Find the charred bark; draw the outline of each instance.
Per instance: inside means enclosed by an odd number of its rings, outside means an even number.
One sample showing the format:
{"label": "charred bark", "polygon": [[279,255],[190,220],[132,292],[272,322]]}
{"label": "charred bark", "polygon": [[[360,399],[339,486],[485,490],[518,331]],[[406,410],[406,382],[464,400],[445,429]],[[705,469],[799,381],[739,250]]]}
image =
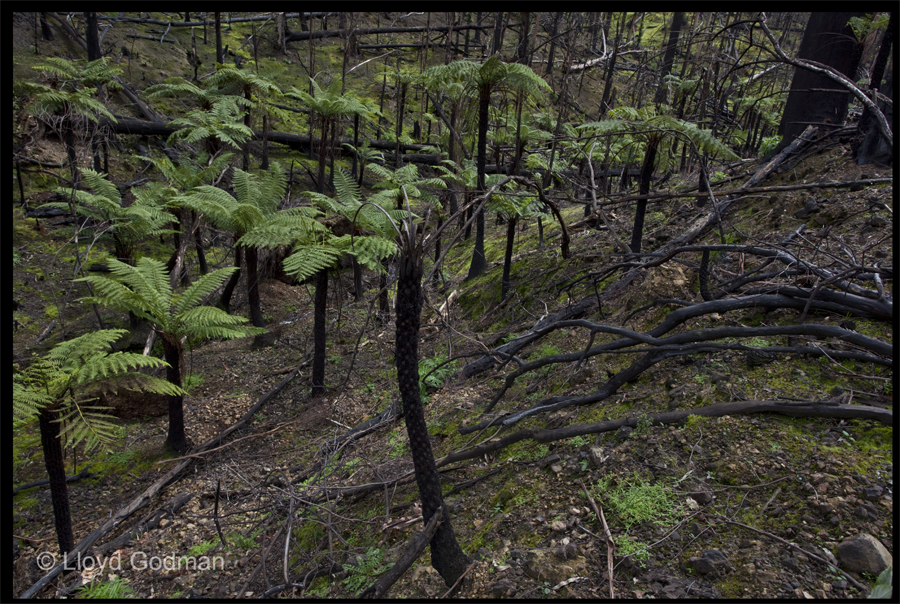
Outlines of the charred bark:
{"label": "charred bark", "polygon": [[[185,432],[183,401],[183,395],[168,395],[168,402],[169,424],[167,438],[164,445],[177,453],[185,453],[189,447]],[[178,387],[182,386],[181,371],[183,356],[183,347],[179,339],[169,334],[160,334],[163,345],[165,361],[170,365],[166,368],[167,380]]]}
{"label": "charred bark", "polygon": [[432,566],[438,571],[448,586],[452,586],[465,571],[469,561],[456,540],[449,514],[443,500],[439,476],[433,455],[419,389],[418,351],[420,319],[423,297],[421,284],[422,274],[421,248],[415,248],[406,240],[406,253],[399,259],[396,307],[396,358],[398,382],[419,492],[421,497],[423,518],[427,521],[438,511],[442,510],[442,522],[431,541]]}
{"label": "charred bark", "polygon": [[60,438],[60,425],[58,421],[58,412],[54,409],[45,408],[40,411],[39,422],[42,448],[51,491],[51,498],[58,543],[61,555],[70,552],[74,549],[74,540],[69,503],[62,444]]}

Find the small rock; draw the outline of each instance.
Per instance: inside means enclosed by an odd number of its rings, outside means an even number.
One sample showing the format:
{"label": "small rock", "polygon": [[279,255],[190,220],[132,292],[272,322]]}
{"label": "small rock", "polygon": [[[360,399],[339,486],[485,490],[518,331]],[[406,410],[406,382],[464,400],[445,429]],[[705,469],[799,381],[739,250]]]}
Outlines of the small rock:
{"label": "small rock", "polygon": [[877,501],[881,496],[883,492],[883,487],[876,485],[871,486],[863,488],[862,491],[861,498],[870,501]]}
{"label": "small rock", "polygon": [[598,446],[591,446],[589,450],[589,455],[591,462],[594,466],[599,468],[608,458],[603,448]]}
{"label": "small rock", "polygon": [[784,560],[784,566],[789,570],[795,573],[801,572],[799,561],[795,558],[789,557]]}
{"label": "small rock", "polygon": [[491,592],[498,597],[512,597],[516,592],[516,586],[511,580],[504,578],[498,580],[491,585]]}
{"label": "small rock", "polygon": [[844,541],[838,547],[838,556],[844,569],[857,572],[867,572],[876,576],[889,566],[893,566],[892,555],[875,537],[866,533],[862,533]]}
{"label": "small rock", "polygon": [[712,494],[707,491],[701,491],[699,492],[693,492],[689,494],[696,502],[702,505],[706,505],[712,501]]}
{"label": "small rock", "polygon": [[552,531],[561,532],[565,531],[566,527],[565,523],[559,520],[555,520],[551,522],[550,527]]}
{"label": "small rock", "polygon": [[724,554],[717,550],[707,550],[699,557],[692,557],[688,562],[699,574],[718,574],[731,567],[731,566]]}

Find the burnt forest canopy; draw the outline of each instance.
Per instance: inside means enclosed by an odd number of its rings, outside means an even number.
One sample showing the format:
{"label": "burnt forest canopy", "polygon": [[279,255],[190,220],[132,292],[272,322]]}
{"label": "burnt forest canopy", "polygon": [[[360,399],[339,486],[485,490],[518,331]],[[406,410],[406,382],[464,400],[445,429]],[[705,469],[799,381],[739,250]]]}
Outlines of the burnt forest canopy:
{"label": "burnt forest canopy", "polygon": [[876,4],[867,12],[128,12],[10,12],[12,48],[13,568],[10,597],[141,598],[818,598],[891,597],[893,534],[893,11]]}

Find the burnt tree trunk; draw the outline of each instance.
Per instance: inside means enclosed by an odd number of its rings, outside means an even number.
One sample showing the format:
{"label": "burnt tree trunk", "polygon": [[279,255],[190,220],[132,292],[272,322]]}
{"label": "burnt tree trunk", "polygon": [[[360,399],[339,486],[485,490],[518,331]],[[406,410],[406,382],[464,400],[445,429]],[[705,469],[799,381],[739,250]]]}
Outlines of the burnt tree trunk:
{"label": "burnt tree trunk", "polygon": [[[851,97],[850,92],[834,81],[820,74],[804,69],[796,68],[778,132],[784,138],[772,153],[773,157],[792,142],[810,123],[823,122],[840,126],[845,119]],[[837,71],[854,81],[859,61],[854,34],[848,23],[850,18],[864,16],[863,12],[812,12],[796,58],[816,61]],[[829,93],[822,90],[834,90]]]}
{"label": "burnt tree trunk", "polygon": [[654,102],[658,105],[667,104],[667,88],[665,84],[665,78],[671,71],[680,33],[683,23],[683,12],[674,12],[670,32],[669,39],[665,51],[660,77],[659,87],[655,96]]}
{"label": "burnt tree trunk", "polygon": [[[659,140],[653,136],[648,141],[644,160],[640,175],[639,194],[644,196],[649,192],[653,168],[657,151]],[[646,210],[647,199],[640,199],[637,203],[635,219],[630,247],[633,253],[640,253],[642,240],[642,234]]]}
{"label": "burnt tree trunk", "polygon": [[61,555],[74,550],[74,542],[66,479],[62,444],[60,438],[60,425],[58,421],[58,412],[54,409],[43,408],[39,415],[39,422],[42,448],[49,480],[56,533]]}
{"label": "burnt tree trunk", "polygon": [[237,284],[240,278],[241,267],[243,258],[242,247],[235,247],[235,263],[234,265],[237,269],[231,276],[227,282],[223,290],[219,305],[226,312],[230,313],[230,301]]}
{"label": "burnt tree trunk", "polygon": [[[479,122],[478,145],[476,161],[477,169],[477,194],[482,197],[486,192],[485,178],[486,150],[488,120],[488,112],[490,100],[490,87],[487,83],[479,86]],[[484,210],[482,202],[482,207],[476,209],[476,235],[470,267],[466,279],[467,280],[477,277],[487,271],[489,266],[486,260],[484,240],[485,235]]]}
{"label": "burnt tree trunk", "polygon": [[314,349],[311,380],[312,385],[311,394],[315,397],[325,393],[324,379],[325,375],[326,333],[326,314],[328,279],[327,268],[316,273],[316,284],[314,298]]}
{"label": "burnt tree trunk", "polygon": [[[183,401],[183,395],[168,395],[169,422],[167,438],[165,442],[165,446],[179,453],[187,452],[188,444],[185,432]],[[167,380],[178,387],[182,386],[181,372],[183,353],[183,347],[180,341],[176,336],[166,333],[160,334],[163,346],[165,359],[168,364],[166,371]]]}
{"label": "burnt tree trunk", "polygon": [[221,34],[221,21],[220,12],[214,12],[215,24],[216,48],[216,62],[220,64],[224,64],[224,58]]}
{"label": "burnt tree trunk", "polygon": [[396,358],[398,381],[417,482],[421,498],[423,519],[427,522],[439,508],[443,507],[442,522],[431,541],[431,553],[432,565],[440,574],[448,587],[453,585],[465,571],[469,561],[456,540],[449,513],[443,501],[440,481],[429,438],[419,387],[418,354],[418,336],[423,298],[421,283],[422,271],[422,259],[419,251],[408,245],[407,252],[399,259],[398,274],[398,286],[395,309],[396,313]]}

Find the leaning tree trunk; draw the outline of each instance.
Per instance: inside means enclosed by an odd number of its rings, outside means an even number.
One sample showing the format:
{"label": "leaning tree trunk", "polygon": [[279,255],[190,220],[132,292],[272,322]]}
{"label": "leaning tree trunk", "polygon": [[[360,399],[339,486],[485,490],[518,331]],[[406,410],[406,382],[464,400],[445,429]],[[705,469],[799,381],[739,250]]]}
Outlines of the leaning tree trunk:
{"label": "leaning tree trunk", "polygon": [[43,408],[39,415],[39,422],[42,447],[51,490],[51,497],[56,532],[61,555],[74,550],[74,539],[69,504],[62,445],[60,439],[60,425],[58,421],[58,412],[54,409]]}
{"label": "leaning tree trunk", "polygon": [[[478,145],[476,162],[477,168],[477,189],[479,197],[484,195],[486,190],[485,179],[486,148],[486,140],[488,121],[488,111],[490,99],[490,88],[486,85],[482,85],[479,90],[479,126]],[[476,209],[476,235],[470,267],[466,279],[467,280],[477,277],[487,271],[489,266],[486,260],[484,239],[485,235],[484,207]]]}
{"label": "leaning tree trunk", "polygon": [[314,299],[314,349],[311,380],[312,385],[311,394],[315,397],[325,393],[324,379],[325,375],[326,335],[326,318],[328,275],[326,268],[316,273],[316,283]]}
{"label": "leaning tree trunk", "polygon": [[[247,276],[248,304],[250,308],[251,322],[255,327],[265,328],[266,324],[261,311],[261,303],[259,291],[258,262],[258,249],[255,247],[248,247],[244,249],[246,254]],[[270,333],[255,335],[254,344],[256,347],[268,345],[272,343]]]}
{"label": "leaning tree trunk", "polygon": [[235,247],[235,263],[234,265],[237,269],[231,276],[226,283],[221,296],[219,305],[225,312],[230,313],[230,301],[240,277],[243,256],[242,251],[243,247]]}
{"label": "leaning tree trunk", "polygon": [[422,514],[426,522],[443,505],[442,522],[430,543],[432,565],[440,574],[448,587],[456,583],[467,567],[469,560],[457,542],[451,523],[450,515],[443,501],[440,480],[429,439],[419,387],[418,354],[418,336],[423,298],[421,283],[422,271],[422,260],[420,250],[411,250],[407,247],[407,252],[399,259],[398,276],[398,287],[395,307],[396,315],[396,358],[398,382],[412,455],[417,483],[422,501]]}
{"label": "leaning tree trunk", "polygon": [[[658,138],[651,136],[648,140],[645,156],[640,176],[639,194],[644,195],[648,194],[659,140]],[[640,253],[642,240],[642,234],[645,216],[647,201],[646,199],[642,199],[637,202],[635,219],[633,229],[631,244],[631,249],[635,254]]]}
{"label": "leaning tree trunk", "polygon": [[505,300],[510,290],[510,276],[512,255],[514,244],[515,232],[515,228],[517,220],[515,216],[509,216],[507,227],[506,248],[504,258],[503,272],[501,282],[501,301]]}
{"label": "leaning tree trunk", "polygon": [[[179,453],[183,453],[189,449],[185,431],[183,404],[183,395],[168,395],[169,422],[168,433],[165,446]],[[183,347],[178,337],[167,333],[161,333],[161,338],[164,350],[164,356],[168,366],[166,372],[167,380],[174,385],[182,386],[181,373],[183,354]]]}

